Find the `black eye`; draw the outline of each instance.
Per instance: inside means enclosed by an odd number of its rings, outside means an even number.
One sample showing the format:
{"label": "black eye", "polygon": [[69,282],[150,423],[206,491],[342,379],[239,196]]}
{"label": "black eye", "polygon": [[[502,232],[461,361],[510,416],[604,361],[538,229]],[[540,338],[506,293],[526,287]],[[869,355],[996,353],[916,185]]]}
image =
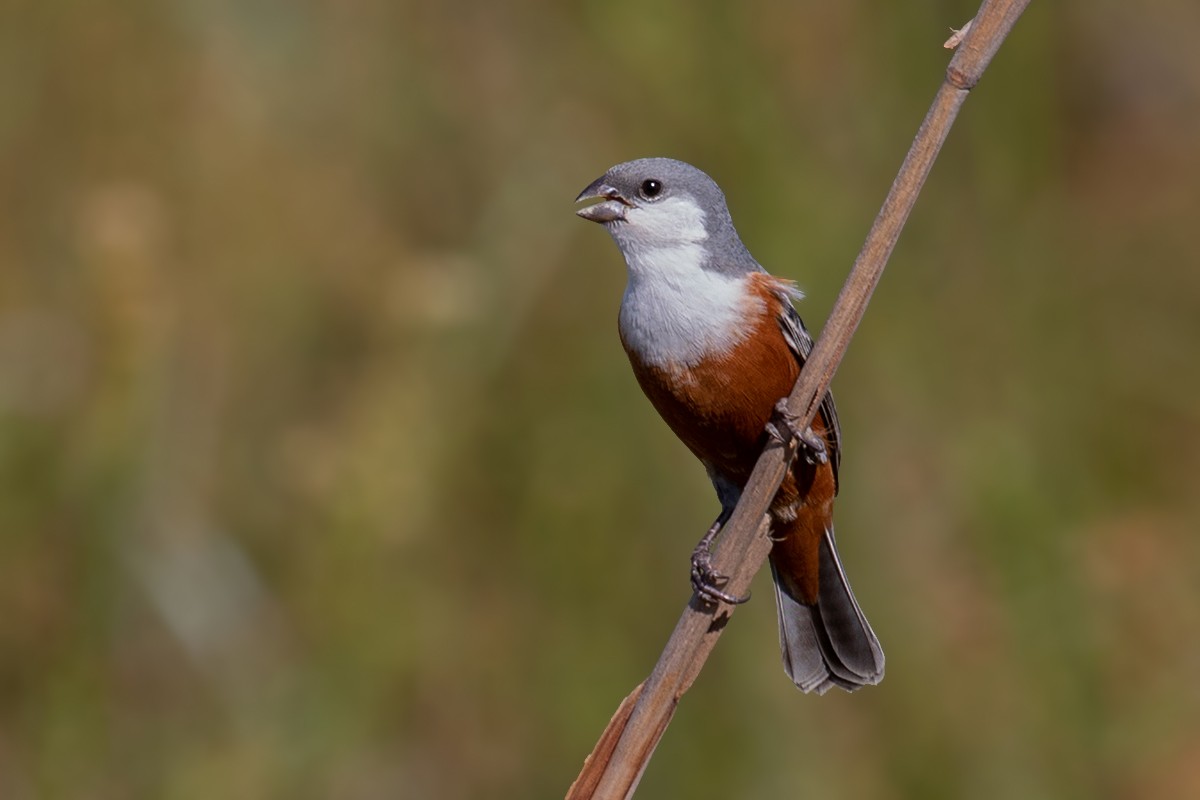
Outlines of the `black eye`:
{"label": "black eye", "polygon": [[646,179],[641,185],[640,190],[642,195],[647,198],[653,198],[661,193],[663,186],[659,180],[653,179]]}

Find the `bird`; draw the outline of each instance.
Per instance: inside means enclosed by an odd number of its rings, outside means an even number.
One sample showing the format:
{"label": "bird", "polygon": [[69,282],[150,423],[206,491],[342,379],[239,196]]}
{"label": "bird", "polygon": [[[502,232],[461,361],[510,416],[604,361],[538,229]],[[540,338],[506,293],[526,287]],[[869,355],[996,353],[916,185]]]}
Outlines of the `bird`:
{"label": "bird", "polygon": [[638,385],[667,425],[704,466],[721,506],[720,514],[692,553],[691,583],[703,601],[739,603],[747,599],[730,595],[721,588],[727,579],[711,566],[711,544],[731,514],[761,452],[770,440],[797,436],[803,457],[795,458],[769,508],[772,547],[770,555],[784,668],[799,690],[823,694],[834,686],[850,691],[880,682],[884,673],[884,652],[849,585],[836,548],[832,515],[841,457],[841,432],[832,394],[826,394],[811,427],[799,431],[784,404],[814,343],[792,303],[803,296],[794,282],[769,275],[747,249],[735,228],[722,190],[707,173],[683,161],[655,156],[616,164],[581,191],[575,202],[591,201],[575,213],[606,228],[624,257],[628,274],[618,316],[618,332]]}

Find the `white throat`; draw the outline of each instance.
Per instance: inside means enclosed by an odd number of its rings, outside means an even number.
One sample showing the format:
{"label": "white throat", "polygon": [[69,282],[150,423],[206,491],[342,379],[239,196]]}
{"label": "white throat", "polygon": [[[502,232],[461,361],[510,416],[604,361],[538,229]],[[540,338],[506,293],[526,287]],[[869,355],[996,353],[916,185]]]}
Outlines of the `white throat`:
{"label": "white throat", "polygon": [[705,358],[725,353],[744,339],[747,319],[754,319],[746,277],[728,276],[703,268],[704,248],[699,242],[676,245],[634,249],[627,253],[628,279],[619,315],[619,328],[625,344],[644,362],[662,368],[693,366]]}
{"label": "white throat", "polygon": [[746,276],[726,275],[704,268],[707,231],[704,211],[687,195],[628,209],[625,219],[609,229],[626,259],[628,279],[619,315],[619,328],[625,345],[646,364],[666,368],[693,366],[705,358],[725,353],[745,338],[746,320],[755,317]]}

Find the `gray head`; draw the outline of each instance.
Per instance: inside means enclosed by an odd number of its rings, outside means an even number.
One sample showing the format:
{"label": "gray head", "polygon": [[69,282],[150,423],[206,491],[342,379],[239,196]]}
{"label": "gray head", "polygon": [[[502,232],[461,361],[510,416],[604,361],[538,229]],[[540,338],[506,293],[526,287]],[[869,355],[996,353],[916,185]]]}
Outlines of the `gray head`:
{"label": "gray head", "polygon": [[582,191],[575,201],[599,198],[601,202],[579,209],[576,213],[581,217],[604,225],[628,259],[639,252],[656,249],[700,245],[705,252],[704,267],[722,272],[741,273],[761,270],[741,241],[734,227],[721,188],[706,173],[688,163],[668,158],[644,158],[616,165]]}

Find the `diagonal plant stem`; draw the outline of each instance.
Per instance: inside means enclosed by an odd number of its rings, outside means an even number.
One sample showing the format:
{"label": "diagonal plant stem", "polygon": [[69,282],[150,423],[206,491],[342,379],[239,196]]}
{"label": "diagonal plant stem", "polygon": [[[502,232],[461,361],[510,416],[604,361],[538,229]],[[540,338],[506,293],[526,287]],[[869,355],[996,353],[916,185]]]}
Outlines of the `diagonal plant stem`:
{"label": "diagonal plant stem", "polygon": [[[919,130],[828,319],[787,401],[790,412],[798,418],[800,430],[810,425],[851,340],[909,214],[964,100],[1030,0],[984,0],[948,67],[945,78]],[[630,798],[680,699],[697,676],[734,608],[723,604],[713,607],[693,594],[650,677],[623,701],[568,793],[568,800]],[[795,455],[793,446],[771,444],[764,450],[720,539],[714,559],[716,570],[731,577],[723,590],[735,595],[743,595],[770,552],[766,511]]]}

